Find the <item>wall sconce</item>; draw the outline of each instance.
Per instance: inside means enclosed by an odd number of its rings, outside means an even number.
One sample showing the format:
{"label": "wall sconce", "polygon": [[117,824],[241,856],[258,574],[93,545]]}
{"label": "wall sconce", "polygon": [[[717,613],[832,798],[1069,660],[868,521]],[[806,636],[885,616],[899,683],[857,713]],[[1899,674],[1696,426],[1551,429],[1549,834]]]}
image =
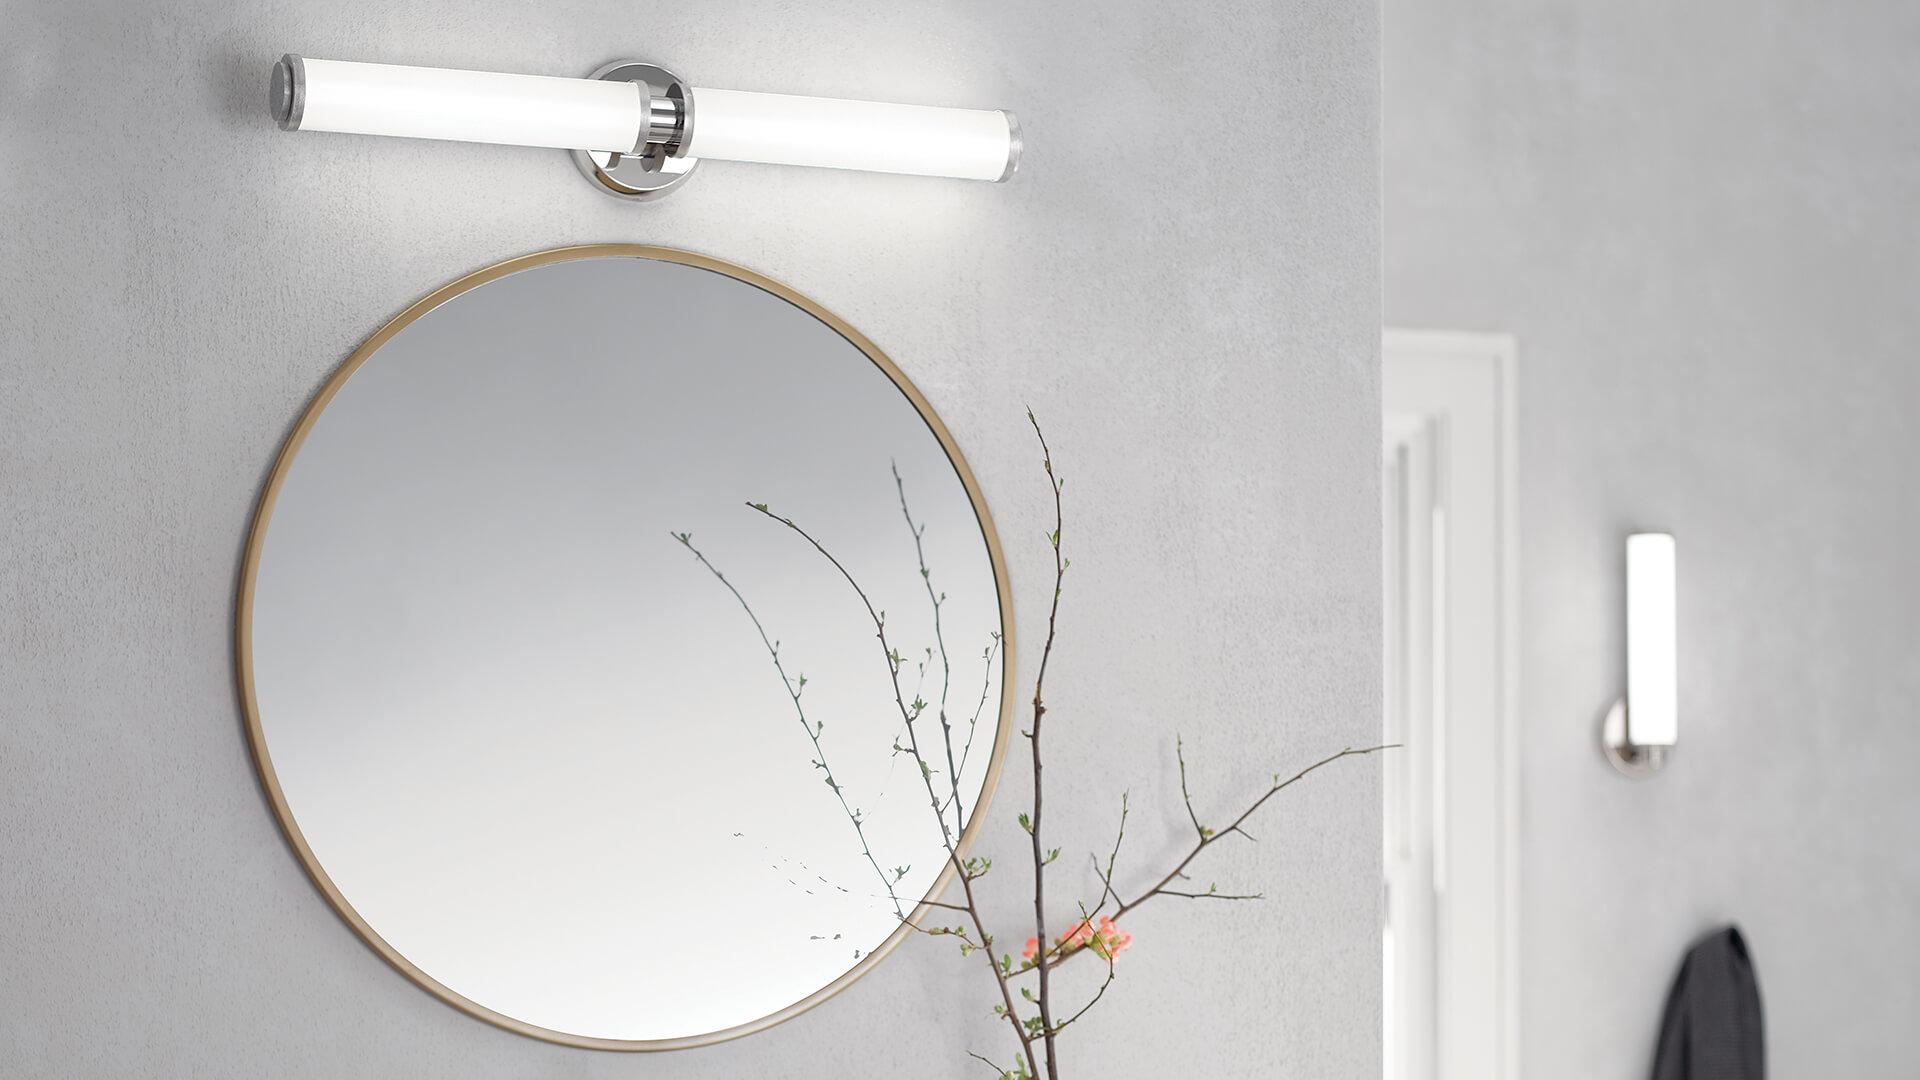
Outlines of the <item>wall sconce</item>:
{"label": "wall sconce", "polygon": [[1603,722],[1602,743],[1608,758],[1621,773],[1639,779],[1660,771],[1677,740],[1677,586],[1675,539],[1666,533],[1636,533],[1627,537],[1627,696],[1613,705]]}
{"label": "wall sconce", "polygon": [[617,61],[579,79],[308,59],[289,54],[272,66],[269,107],[282,129],[356,133],[569,149],[582,170],[603,191],[637,200],[661,196],[684,181],[702,158],[998,181],[1012,177],[1022,148],[1019,127],[1011,112],[907,105],[689,87],[669,70],[636,61]]}

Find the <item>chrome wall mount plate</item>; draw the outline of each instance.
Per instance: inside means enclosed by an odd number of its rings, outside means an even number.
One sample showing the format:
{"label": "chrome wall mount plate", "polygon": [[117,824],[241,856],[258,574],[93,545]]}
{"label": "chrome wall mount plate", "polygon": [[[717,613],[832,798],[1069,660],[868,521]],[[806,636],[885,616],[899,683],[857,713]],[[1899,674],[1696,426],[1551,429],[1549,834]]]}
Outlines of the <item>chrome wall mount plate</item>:
{"label": "chrome wall mount plate", "polygon": [[692,129],[692,96],[686,92],[684,83],[673,73],[657,65],[622,59],[602,66],[589,76],[595,79],[643,83],[651,99],[678,101],[679,131],[676,138],[666,143],[645,142],[638,153],[619,153],[575,150],[570,152],[578,168],[602,191],[623,199],[646,200],[661,198],[687,179],[698,165],[698,159],[678,154]]}
{"label": "chrome wall mount plate", "polygon": [[1627,705],[1625,699],[1614,702],[1602,722],[1601,737],[1602,748],[1608,760],[1621,774],[1634,779],[1643,779],[1651,777],[1663,768],[1673,747],[1661,745],[1643,745],[1634,743],[1629,739],[1627,719]]}

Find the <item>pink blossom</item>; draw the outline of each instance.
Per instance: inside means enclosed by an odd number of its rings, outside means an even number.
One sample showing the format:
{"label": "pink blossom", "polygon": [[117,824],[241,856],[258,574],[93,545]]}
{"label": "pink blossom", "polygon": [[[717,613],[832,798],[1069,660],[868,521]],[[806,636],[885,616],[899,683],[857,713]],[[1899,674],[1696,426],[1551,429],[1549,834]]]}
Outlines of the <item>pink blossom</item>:
{"label": "pink blossom", "polygon": [[1131,933],[1120,930],[1111,917],[1101,916],[1097,930],[1093,934],[1090,946],[1097,954],[1111,961],[1131,946],[1133,938]]}
{"label": "pink blossom", "polygon": [[[1081,948],[1089,949],[1099,956],[1110,961],[1130,947],[1133,939],[1131,933],[1121,930],[1111,917],[1101,916],[1096,924],[1083,919],[1064,935],[1057,937],[1050,952],[1064,955]],[[1038,938],[1029,938],[1022,955],[1030,964],[1034,962],[1038,953]]]}

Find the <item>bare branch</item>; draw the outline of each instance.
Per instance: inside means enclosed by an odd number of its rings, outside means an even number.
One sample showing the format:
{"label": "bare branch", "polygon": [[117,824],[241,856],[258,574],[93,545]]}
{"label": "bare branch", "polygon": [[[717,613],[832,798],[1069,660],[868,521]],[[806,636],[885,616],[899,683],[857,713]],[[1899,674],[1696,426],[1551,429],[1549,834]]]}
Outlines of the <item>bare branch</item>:
{"label": "bare branch", "polygon": [[[1056,476],[1044,432],[1029,408],[1027,416],[1042,449],[1044,469],[1053,493],[1055,527],[1049,538],[1054,553],[1055,569],[1054,588],[1048,615],[1047,632],[1035,680],[1032,720],[1029,736],[1033,782],[1033,808],[1030,835],[1033,863],[1035,939],[1044,947],[1048,937],[1045,903],[1045,869],[1047,862],[1042,836],[1043,770],[1041,740],[1043,720],[1046,713],[1043,688],[1057,634],[1058,616],[1067,564],[1062,551],[1063,522],[1062,481]],[[1037,959],[1038,981],[1037,1005],[1040,1018],[1048,1080],[1058,1080],[1057,1029],[1052,1019],[1049,968],[1045,952]]]}
{"label": "bare branch", "polygon": [[[1361,749],[1347,748],[1317,761],[1283,781],[1276,773],[1273,784],[1262,794],[1223,831],[1203,836],[1177,865],[1152,886],[1131,900],[1120,903],[1111,916],[1116,921],[1157,896],[1170,895],[1187,898],[1254,899],[1258,896],[1223,896],[1219,894],[1197,894],[1170,888],[1175,881],[1187,880],[1186,870],[1201,853],[1228,834],[1236,831],[1274,796],[1314,772],[1344,758],[1369,755],[1383,750],[1397,748],[1399,744],[1384,744]],[[1036,966],[1044,979],[1047,970],[1067,961],[1080,952],[1088,951],[1084,944],[1043,956]]]}

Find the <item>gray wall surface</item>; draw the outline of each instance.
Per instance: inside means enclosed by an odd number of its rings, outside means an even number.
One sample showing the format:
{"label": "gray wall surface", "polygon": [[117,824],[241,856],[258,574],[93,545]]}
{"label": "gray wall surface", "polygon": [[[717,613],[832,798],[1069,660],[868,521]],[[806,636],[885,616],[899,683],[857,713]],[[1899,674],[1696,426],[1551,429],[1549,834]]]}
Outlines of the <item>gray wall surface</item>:
{"label": "gray wall surface", "polygon": [[[964,1076],[983,1071],[964,1051],[1004,1052],[982,973],[934,942],[911,942],[866,980],[771,1032],[700,1052],[635,1057],[566,1049],[507,1034],[455,1012],[391,972],[325,906],[282,841],[252,774],[234,697],[230,619],[244,534],[270,459],[312,392],[357,343],[421,294],[502,258],[567,244],[630,240],[684,247],[744,263],[807,292],[876,339],[934,401],[979,473],[1009,549],[1030,678],[1047,584],[1047,493],[1022,406],[1046,420],[1068,485],[1073,569],[1052,680],[1050,804],[1071,867],[1110,838],[1122,789],[1135,801],[1121,877],[1134,884],[1185,840],[1171,741],[1184,730],[1202,805],[1222,813],[1276,771],[1375,736],[1378,722],[1378,24],[1374,6],[1337,0],[1213,3],[1173,20],[1149,3],[507,3],[10,2],[0,52],[0,865],[0,1072],[33,1076]],[[625,53],[659,60],[708,85],[1019,109],[1029,151],[1016,182],[994,186],[716,163],[659,206],[626,206],[590,190],[561,152],[278,132],[262,113],[267,62],[286,50],[324,57],[574,75]],[[1147,907],[1109,999],[1065,1045],[1077,1076],[1372,1076],[1378,1073],[1378,783],[1370,760],[1289,790],[1253,843],[1222,850],[1207,877],[1267,892],[1265,904]],[[985,850],[1002,855],[993,910],[1011,920],[1023,910],[1015,813],[1027,771],[1013,764]],[[1175,96],[1185,145],[1174,171],[1156,144]]]}
{"label": "gray wall surface", "polygon": [[[1920,70],[1912,62],[1920,8],[1900,0],[1839,5],[1476,0],[1390,1],[1385,16],[1386,307],[1390,325],[1514,332],[1518,336],[1523,736],[1522,904],[1524,1076],[1608,1080],[1645,1076],[1665,989],[1689,940],[1720,921],[1737,920],[1747,931],[1763,986],[1774,1076],[1909,1076],[1920,1057],[1919,787],[1911,779],[1920,751],[1920,481],[1916,338],[1920,336]],[[1665,775],[1642,785],[1616,778],[1595,750],[1597,719],[1622,686],[1622,534],[1635,527],[1668,527],[1679,536],[1682,741]]]}

